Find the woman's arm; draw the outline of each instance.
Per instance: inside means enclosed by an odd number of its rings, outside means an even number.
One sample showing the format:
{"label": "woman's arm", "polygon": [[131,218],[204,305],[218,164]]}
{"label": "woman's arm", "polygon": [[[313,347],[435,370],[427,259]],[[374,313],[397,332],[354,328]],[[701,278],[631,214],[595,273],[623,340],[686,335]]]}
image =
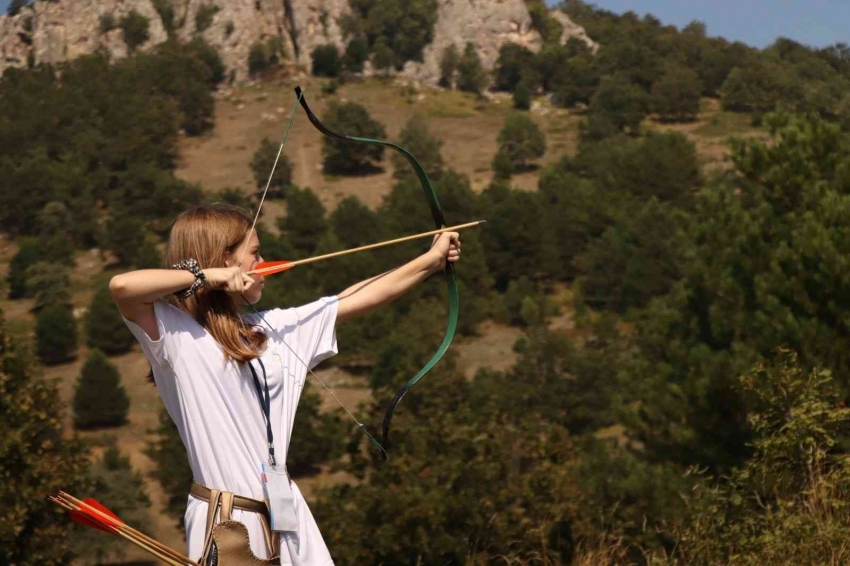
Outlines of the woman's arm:
{"label": "woman's arm", "polygon": [[438,236],[429,251],[404,265],[395,269],[353,285],[338,295],[339,303],[336,323],[342,323],[367,313],[398,298],[431,275],[444,269],[447,262],[457,262],[460,256],[459,234],[455,232],[447,232]]}
{"label": "woman's arm", "polygon": [[[109,285],[110,292],[122,315],[127,319],[136,323],[154,340],[159,340],[159,331],[155,316],[153,303],[159,299],[191,286],[194,281],[194,274],[185,270],[147,269],[120,274],[112,278]],[[247,290],[256,282],[249,276],[245,275],[239,267],[230,267],[226,268],[213,268],[203,270],[208,286],[212,288],[218,288],[239,293]]]}

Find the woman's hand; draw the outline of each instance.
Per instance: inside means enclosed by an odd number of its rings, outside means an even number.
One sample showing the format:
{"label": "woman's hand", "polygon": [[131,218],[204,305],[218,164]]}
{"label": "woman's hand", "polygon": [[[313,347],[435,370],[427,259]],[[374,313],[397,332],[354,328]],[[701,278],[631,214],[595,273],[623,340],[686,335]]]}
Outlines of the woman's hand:
{"label": "woman's hand", "polygon": [[461,246],[459,233],[455,232],[445,232],[434,237],[431,249],[426,253],[433,259],[434,263],[433,268],[434,272],[444,270],[447,262],[454,263],[460,260]]}
{"label": "woman's hand", "polygon": [[203,270],[208,288],[223,290],[229,293],[242,294],[252,288],[257,283],[251,276],[247,275],[238,267],[228,267],[224,268],[211,268]]}

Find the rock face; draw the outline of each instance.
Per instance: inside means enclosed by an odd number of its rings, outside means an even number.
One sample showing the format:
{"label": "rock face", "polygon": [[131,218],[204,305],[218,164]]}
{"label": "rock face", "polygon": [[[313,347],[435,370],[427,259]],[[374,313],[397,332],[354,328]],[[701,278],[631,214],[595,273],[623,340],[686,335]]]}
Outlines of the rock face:
{"label": "rock face", "polygon": [[[310,55],[316,46],[331,43],[344,50],[345,39],[337,22],[340,16],[350,11],[348,0],[170,0],[174,15],[171,33],[183,41],[199,35],[219,51],[225,65],[239,81],[248,76],[248,55],[253,44],[276,38],[281,40],[290,59],[309,69]],[[0,16],[0,74],[8,67],[25,67],[31,63],[57,63],[99,50],[107,51],[113,59],[126,57],[127,51],[120,28],[104,25],[111,19],[116,25],[123,16],[134,10],[149,19],[149,40],[139,48],[144,51],[166,40],[169,35],[152,0],[55,0],[36,2],[13,17]],[[476,43],[485,68],[493,68],[502,44],[509,41],[523,45],[536,52],[542,41],[532,25],[524,0],[438,0],[438,19],[434,32],[434,40],[424,51],[423,62],[409,62],[402,73],[412,79],[434,85],[439,77],[439,62],[445,48],[453,42],[461,51],[467,42]],[[556,12],[555,16],[564,24],[563,43],[570,37],[578,37],[595,49],[595,44],[564,13]],[[198,12],[213,13],[209,24],[202,30],[198,29]]]}

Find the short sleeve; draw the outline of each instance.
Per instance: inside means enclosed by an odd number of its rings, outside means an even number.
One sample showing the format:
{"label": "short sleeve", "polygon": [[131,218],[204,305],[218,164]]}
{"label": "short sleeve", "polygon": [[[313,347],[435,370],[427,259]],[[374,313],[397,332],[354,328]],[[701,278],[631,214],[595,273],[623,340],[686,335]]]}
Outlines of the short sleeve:
{"label": "short sleeve", "polygon": [[299,359],[311,369],[324,360],[338,353],[335,327],[338,309],[338,297],[326,297],[306,305],[289,309],[273,309],[262,313],[262,319],[257,323],[262,326],[271,325],[274,331],[270,333],[270,338],[274,340],[283,339],[290,348],[294,349]]}
{"label": "short sleeve", "polygon": [[180,348],[180,333],[185,323],[184,318],[190,318],[186,314],[161,300],[157,300],[153,304],[159,331],[159,339],[153,340],[138,324],[123,317],[124,322],[140,344],[143,352],[150,363],[160,367],[171,367]]}

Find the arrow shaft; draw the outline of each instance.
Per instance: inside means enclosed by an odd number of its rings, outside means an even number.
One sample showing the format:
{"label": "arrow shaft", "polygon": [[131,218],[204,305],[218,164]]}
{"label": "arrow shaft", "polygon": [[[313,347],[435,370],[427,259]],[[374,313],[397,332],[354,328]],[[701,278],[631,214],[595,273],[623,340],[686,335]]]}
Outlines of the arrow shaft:
{"label": "arrow shaft", "polygon": [[[359,252],[370,250],[436,235],[447,232],[451,232],[473,227],[486,221],[476,221],[426,232],[390,240],[367,245],[355,248],[290,262],[286,266],[292,267],[347,255]],[[259,269],[247,272],[247,276],[255,274],[260,275],[277,269],[277,267],[268,267],[270,268]]]}

